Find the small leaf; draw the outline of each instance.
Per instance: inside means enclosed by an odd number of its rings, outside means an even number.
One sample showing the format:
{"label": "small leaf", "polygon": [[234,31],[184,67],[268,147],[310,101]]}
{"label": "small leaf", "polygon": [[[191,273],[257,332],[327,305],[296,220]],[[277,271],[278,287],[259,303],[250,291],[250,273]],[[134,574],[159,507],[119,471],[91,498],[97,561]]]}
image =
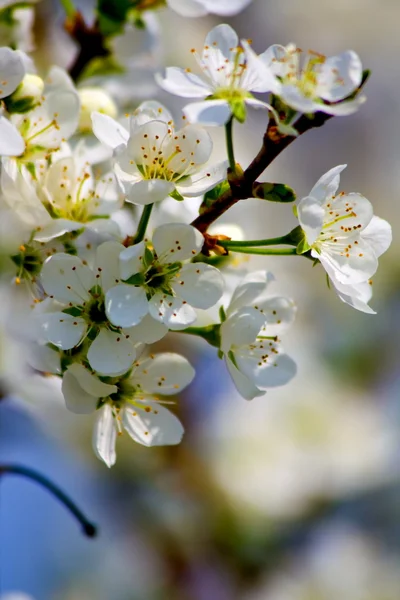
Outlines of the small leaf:
{"label": "small leaf", "polygon": [[253,184],[252,193],[253,191],[253,197],[269,201],[285,203],[293,202],[296,198],[296,195],[293,189],[289,186],[285,184],[267,183],[261,183],[257,182]]}
{"label": "small leaf", "polygon": [[230,105],[232,113],[232,114],[240,123],[244,123],[246,119],[247,112],[245,102],[242,100],[234,100],[230,102]]}
{"label": "small leaf", "polygon": [[230,189],[228,181],[224,180],[211,190],[207,192],[204,196],[203,201],[200,207],[199,212],[200,215],[210,208],[219,197],[223,194]]}

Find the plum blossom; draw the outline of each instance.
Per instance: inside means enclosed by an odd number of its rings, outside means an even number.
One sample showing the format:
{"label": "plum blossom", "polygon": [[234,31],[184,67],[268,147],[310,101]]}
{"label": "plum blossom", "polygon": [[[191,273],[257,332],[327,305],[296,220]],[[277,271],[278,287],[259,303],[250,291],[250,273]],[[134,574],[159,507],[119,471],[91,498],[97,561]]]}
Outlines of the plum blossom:
{"label": "plum blossom", "polygon": [[196,372],[185,358],[175,353],[162,353],[137,360],[132,369],[126,376],[101,380],[82,365],[75,363],[69,366],[63,377],[62,389],[67,406],[71,411],[82,414],[93,412],[99,408],[93,436],[93,445],[96,455],[110,467],[116,462],[115,446],[117,434],[122,434],[123,428],[135,442],[147,446],[179,444],[183,434],[183,428],[177,417],[162,405],[163,401],[161,397],[175,395],[191,383]]}
{"label": "plum blossom", "polygon": [[272,110],[271,106],[253,97],[252,92],[268,92],[279,93],[280,83],[266,64],[254,52],[247,41],[243,40],[240,47],[237,34],[229,25],[221,24],[212,29],[207,35],[201,58],[193,48],[192,52],[204,74],[205,78],[201,78],[190,71],[175,67],[168,67],[164,78],[158,76],[158,81],[161,87],[172,94],[188,98],[196,98],[200,100],[186,106],[183,111],[190,122],[206,125],[224,125],[233,115],[241,121],[245,120],[245,105]]}
{"label": "plum blossom", "polygon": [[[38,305],[33,317],[38,340],[43,343],[50,343],[62,350],[79,349],[84,356],[87,352],[87,359],[92,369],[104,375],[121,375],[130,369],[137,355],[137,342],[130,329],[122,329],[109,318],[105,297],[109,289],[119,282],[118,273],[119,254],[124,247],[120,243],[110,241],[102,244],[97,248],[95,266],[91,268],[82,262],[78,257],[60,252],[48,259],[43,266],[41,273],[41,283],[48,298]],[[156,323],[152,337],[159,340],[167,332]],[[145,315],[147,311],[147,302],[140,297],[136,299],[138,305],[137,310]]]}
{"label": "plum blossom", "polygon": [[313,113],[319,111],[338,116],[353,114],[365,100],[364,96],[357,94],[354,99],[343,101],[349,96],[355,92],[361,84],[363,72],[361,62],[357,54],[353,51],[346,51],[336,56],[328,58],[318,53],[310,51],[302,66],[300,62],[301,51],[293,43],[286,46],[274,45],[269,48],[259,57],[275,76],[279,89],[276,93],[287,105],[303,113]]}
{"label": "plum blossom", "polygon": [[[22,54],[7,47],[0,47],[0,100],[7,97],[13,93],[21,82],[25,74],[25,66]],[[24,149],[24,142],[20,134],[16,128],[2,113],[2,109],[0,107],[0,155],[5,156],[20,155]]]}
{"label": "plum blossom", "polygon": [[379,256],[385,252],[390,245],[392,237],[390,225],[384,220],[374,216],[371,203],[359,193],[342,193],[336,195],[340,182],[340,174],[346,165],[340,165],[330,170],[318,180],[308,196],[302,199],[298,206],[298,218],[304,233],[307,246],[311,251],[311,255],[319,260],[325,269],[342,300],[365,312],[371,312],[371,309],[361,307],[371,298],[365,285],[377,270]]}
{"label": "plum blossom", "polygon": [[265,394],[267,388],[285,385],[296,375],[296,364],[283,350],[278,336],[288,328],[294,320],[296,309],[292,300],[284,297],[265,297],[270,282],[274,279],[270,273],[256,272],[248,274],[234,292],[226,312],[226,319],[222,323],[220,329],[220,349],[224,356],[228,370],[239,393],[248,400]]}
{"label": "plum blossom", "polygon": [[126,327],[137,325],[147,313],[156,321],[173,330],[185,329],[197,319],[195,308],[208,309],[217,303],[223,292],[223,279],[218,269],[203,263],[181,262],[193,258],[200,252],[204,242],[203,235],[190,225],[169,223],[155,229],[151,244],[144,241],[122,250],[119,257],[121,283],[109,289],[106,295],[106,310],[110,320],[117,326]]}
{"label": "plum blossom", "polygon": [[159,103],[150,101],[142,104],[130,119],[130,132],[111,118],[96,112],[92,115],[94,133],[99,140],[114,150],[117,176],[126,196],[126,200],[135,204],[151,204],[162,200],[169,195],[178,198],[200,196],[220,182],[226,177],[227,162],[224,161],[212,167],[206,166],[212,151],[212,139],[205,130],[195,125],[188,125],[176,132],[170,112]]}

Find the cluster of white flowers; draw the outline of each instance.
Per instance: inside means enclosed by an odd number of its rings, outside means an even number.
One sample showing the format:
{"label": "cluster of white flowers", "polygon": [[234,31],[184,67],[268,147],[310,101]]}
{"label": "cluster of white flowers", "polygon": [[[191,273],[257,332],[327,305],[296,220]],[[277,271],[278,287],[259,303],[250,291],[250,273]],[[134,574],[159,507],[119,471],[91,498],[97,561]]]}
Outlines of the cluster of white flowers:
{"label": "cluster of white flowers", "polygon": [[[266,295],[273,276],[267,271],[233,272],[230,254],[271,245],[268,240],[250,243],[207,233],[207,229],[173,215],[195,213],[196,200],[205,195],[200,216],[240,186],[243,170],[234,162],[231,132],[233,120],[245,121],[247,107],[263,108],[276,126],[276,140],[297,136],[296,119],[302,117],[346,115],[355,111],[365,99],[360,92],[363,74],[359,56],[350,51],[331,58],[311,53],[302,65],[296,46],[272,46],[259,55],[225,23],[209,31],[201,56],[192,50],[204,77],[173,66],[155,78],[165,91],[195,101],[184,107],[183,127],[176,127],[170,111],[156,100],[145,99],[127,118],[105,87],[76,85],[64,69],[54,65],[45,78],[39,76],[30,57],[22,49],[0,48],[1,264],[2,283],[14,283],[12,294],[23,297],[23,310],[19,312],[19,334],[29,347],[30,363],[35,370],[62,378],[62,390],[67,408],[76,413],[98,412],[93,436],[95,453],[109,466],[114,465],[116,436],[125,430],[135,441],[146,446],[179,443],[184,430],[179,420],[165,405],[190,384],[196,372],[186,358],[174,352],[153,353],[151,346],[172,331],[201,336],[224,358],[234,384],[245,400],[264,395],[267,389],[286,384],[296,375],[296,364],[283,350],[280,337],[293,322],[297,308],[290,298]],[[343,165],[326,173],[297,207],[299,225],[289,253],[310,256],[323,265],[340,298],[360,311],[373,312],[368,304],[371,294],[370,280],[392,238],[389,224],[373,215],[370,201],[358,194],[336,194]],[[183,16],[232,15],[245,7],[251,0],[168,0],[166,4]],[[212,138],[203,126],[226,126],[228,160],[214,161]],[[162,2],[145,2],[145,8],[157,8]],[[151,23],[144,12],[142,26]],[[223,267],[229,266],[229,286]],[[267,94],[266,102],[253,94]],[[171,202],[178,203],[180,211],[171,208]]]}

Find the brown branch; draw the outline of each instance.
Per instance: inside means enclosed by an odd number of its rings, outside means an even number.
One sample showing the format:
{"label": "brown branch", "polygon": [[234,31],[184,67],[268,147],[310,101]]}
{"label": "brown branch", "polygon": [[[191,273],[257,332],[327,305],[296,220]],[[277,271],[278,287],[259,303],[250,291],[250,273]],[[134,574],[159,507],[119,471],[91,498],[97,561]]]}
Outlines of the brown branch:
{"label": "brown branch", "polygon": [[228,168],[228,180],[230,184],[230,189],[223,194],[210,206],[204,209],[203,213],[196,218],[191,224],[204,234],[210,225],[230,208],[240,200],[253,197],[253,185],[257,179],[279,154],[301,135],[313,128],[322,126],[332,116],[322,112],[317,112],[311,119],[304,114],[295,122],[294,127],[298,132],[299,136],[293,136],[281,134],[278,130],[275,121],[271,119],[264,135],[262,147],[255,158],[241,175],[235,176]]}
{"label": "brown branch", "polygon": [[69,69],[69,73],[74,81],[77,81],[91,60],[98,57],[105,57],[109,55],[111,51],[106,47],[104,37],[98,27],[97,21],[91,27],[86,24],[81,13],[77,11],[72,19],[67,19],[64,26],[69,35],[79,44],[79,51],[73,64]]}

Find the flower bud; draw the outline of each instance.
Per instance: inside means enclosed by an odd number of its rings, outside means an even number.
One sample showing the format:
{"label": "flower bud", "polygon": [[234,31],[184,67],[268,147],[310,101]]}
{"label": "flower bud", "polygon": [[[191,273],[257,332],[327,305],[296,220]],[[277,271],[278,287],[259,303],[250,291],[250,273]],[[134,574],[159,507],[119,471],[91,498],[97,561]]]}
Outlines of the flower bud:
{"label": "flower bud", "polygon": [[8,113],[25,113],[31,110],[37,106],[41,100],[44,87],[44,82],[40,77],[34,74],[26,74],[22,81],[13,93],[8,97],[4,99]]}
{"label": "flower bud", "polygon": [[82,132],[91,132],[92,130],[91,114],[95,111],[109,116],[113,118],[117,118],[117,108],[111,97],[102,89],[94,87],[86,87],[78,90],[81,103],[81,108],[79,122],[79,130]]}

